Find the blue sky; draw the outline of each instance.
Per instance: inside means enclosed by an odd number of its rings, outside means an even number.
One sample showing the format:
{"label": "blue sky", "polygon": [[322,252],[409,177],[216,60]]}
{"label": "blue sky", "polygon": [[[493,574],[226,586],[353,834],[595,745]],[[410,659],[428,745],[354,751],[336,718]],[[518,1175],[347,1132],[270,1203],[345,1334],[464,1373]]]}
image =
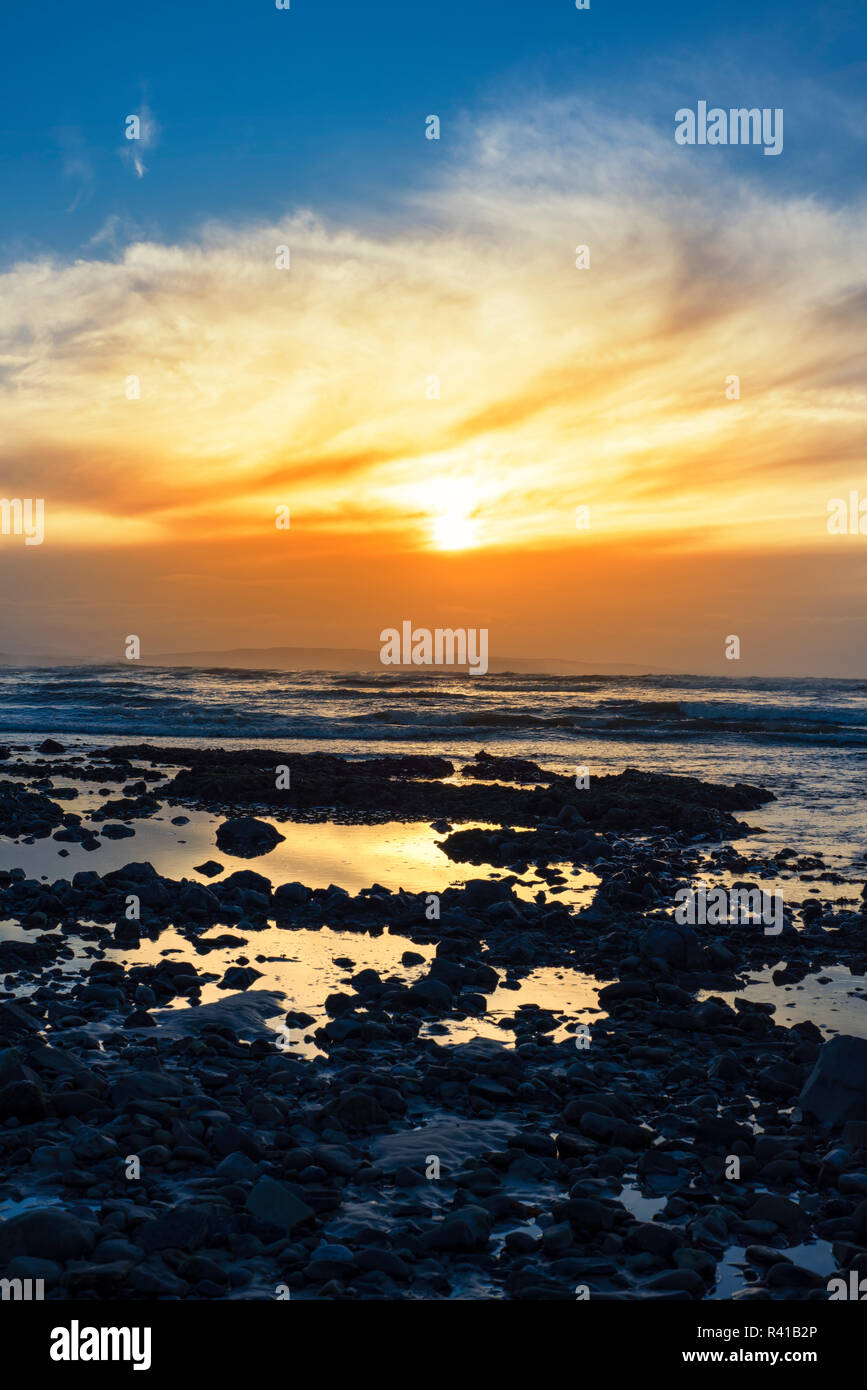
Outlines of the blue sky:
{"label": "blue sky", "polygon": [[[674,108],[697,101],[785,107],[785,159],[741,162],[743,174],[842,201],[863,188],[864,41],[867,13],[856,3],[824,5],[733,0],[719,7],[678,0],[663,4],[591,0],[590,11],[577,11],[569,0],[444,0],[416,5],[404,0],[294,0],[288,13],[263,0],[129,5],[100,0],[77,6],[52,2],[7,8],[2,24],[2,49],[9,56],[0,95],[0,260],[4,264],[48,252],[65,259],[105,255],[112,245],[142,236],[169,241],[194,235],[203,222],[269,219],[309,206],[323,216],[388,219],[408,189],[429,183],[435,164],[459,156],[467,121],[545,96],[577,93],[664,129],[672,125]],[[123,135],[125,117],[149,108],[158,130],[155,146],[145,153],[146,175],[137,179]],[[435,111],[443,122],[440,145],[423,140],[424,117]]]}

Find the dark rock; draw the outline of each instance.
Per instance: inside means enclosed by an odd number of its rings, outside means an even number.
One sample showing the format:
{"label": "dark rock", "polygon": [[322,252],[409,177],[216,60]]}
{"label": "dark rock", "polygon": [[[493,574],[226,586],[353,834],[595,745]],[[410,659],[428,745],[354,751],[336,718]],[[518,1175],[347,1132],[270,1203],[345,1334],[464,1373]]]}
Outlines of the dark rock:
{"label": "dark rock", "polygon": [[244,1153],[252,1159],[258,1160],[262,1158],[263,1152],[255,1136],[251,1134],[232,1123],[219,1125],[215,1130],[212,1139],[213,1148],[223,1158],[238,1152]]}
{"label": "dark rock", "polygon": [[492,1223],[490,1215],[483,1207],[467,1206],[450,1216],[421,1238],[424,1248],[438,1250],[471,1251],[484,1249],[489,1241]]}
{"label": "dark rock", "polygon": [[258,1165],[247,1154],[237,1151],[228,1155],[217,1165],[216,1172],[224,1179],[229,1182],[242,1181],[255,1178],[258,1172]]}
{"label": "dark rock", "polygon": [[769,1268],[765,1277],[766,1284],[770,1287],[797,1289],[824,1288],[826,1284],[826,1279],[814,1272],[799,1266],[787,1260],[782,1260]]}
{"label": "dark rock", "polygon": [[276,1227],[287,1232],[311,1219],[314,1214],[311,1208],[292,1191],[288,1186],[264,1175],[258,1181],[247,1199],[246,1208],[254,1217],[265,1225]]}
{"label": "dark rock", "polygon": [[512,896],[511,885],[504,880],[473,879],[466,881],[463,887],[462,898],[462,905],[471,912],[485,909],[497,903],[510,901]]}
{"label": "dark rock", "polygon": [[325,1009],[328,1014],[333,1017],[340,1017],[341,1015],[354,1009],[358,1001],[351,995],[340,993],[332,993],[326,997],[325,1004]]}
{"label": "dark rock", "polygon": [[453,1004],[453,996],[447,985],[442,981],[427,976],[413,983],[405,993],[404,997],[410,1008],[415,1007],[430,1008],[438,1013],[449,1011]]}
{"label": "dark rock", "polygon": [[136,832],[132,827],[118,823],[105,823],[101,827],[99,832],[101,836],[110,840],[118,840],[134,836]]}
{"label": "dark rock", "polygon": [[112,1103],[116,1109],[121,1109],[125,1106],[141,1100],[173,1100],[181,1094],[182,1088],[179,1081],[161,1072],[135,1071],[128,1071],[112,1085],[110,1093]]}
{"label": "dark rock", "polygon": [[405,1281],[411,1277],[411,1270],[408,1264],[398,1255],[394,1251],[372,1248],[360,1251],[356,1258],[357,1265],[363,1270],[377,1270],[394,1279]]}
{"label": "dark rock", "polygon": [[807,1219],[804,1212],[793,1202],[786,1198],[772,1193],[762,1193],[748,1210],[748,1217],[750,1221],[772,1222],[783,1230],[792,1230],[805,1225]]}
{"label": "dark rock", "polygon": [[0,1120],[7,1120],[13,1117],[25,1122],[29,1122],[41,1119],[46,1115],[46,1103],[41,1088],[32,1081],[14,1081],[0,1088]]}
{"label": "dark rock", "polygon": [[5,1268],[8,1261],[17,1256],[39,1257],[62,1263],[89,1256],[96,1242],[96,1229],[59,1208],[48,1207],[20,1213],[0,1223],[0,1268]]}
{"label": "dark rock", "polygon": [[0,1033],[21,1034],[36,1033],[40,1031],[40,1021],[23,1005],[8,1001],[0,1001]]}
{"label": "dark rock", "polygon": [[163,1212],[154,1219],[140,1224],[136,1231],[135,1240],[146,1252],[153,1252],[174,1249],[186,1251],[193,1250],[205,1242],[208,1232],[208,1215],[203,1209],[188,1204],[181,1204]]}
{"label": "dark rock", "polygon": [[644,1287],[653,1291],[659,1291],[680,1290],[698,1298],[703,1296],[705,1289],[705,1284],[701,1277],[695,1270],[687,1268],[668,1270],[656,1275],[646,1282]]}
{"label": "dark rock", "polygon": [[250,858],[270,852],[279,843],[286,838],[267,823],[250,816],[229,818],[219,826],[216,839],[218,848],[239,857]]}
{"label": "dark rock", "polygon": [[140,945],[141,933],[139,924],[136,920],[120,917],[115,925],[114,938],[118,945],[122,947],[134,947]]}
{"label": "dark rock", "polygon": [[799,1105],[804,1113],[813,1116],[826,1126],[867,1120],[867,1039],[841,1034],[825,1043],[821,1049],[817,1061],[800,1094]]}
{"label": "dark rock", "polygon": [[680,924],[672,919],[664,922],[653,922],[640,938],[639,947],[642,955],[649,959],[659,959],[684,970],[699,968],[703,959],[699,942],[694,929],[687,924]]}
{"label": "dark rock", "polygon": [[312,894],[311,890],[299,882],[280,885],[274,892],[273,899],[275,912],[279,915],[286,915],[291,907],[303,905],[310,901]]}
{"label": "dark rock", "polygon": [[303,1011],[299,1010],[291,1010],[286,1014],[285,1021],[289,1028],[303,1028],[315,1022],[314,1017]]}
{"label": "dark rock", "polygon": [[223,872],[224,866],[213,860],[209,860],[198,866],[194,866],[194,871],[208,877],[213,877]]}
{"label": "dark rock", "polygon": [[236,965],[228,968],[217,987],[221,989],[245,990],[251,986],[257,979],[262,977],[262,973],[254,968]]}
{"label": "dark rock", "polygon": [[388,1115],[376,1097],[365,1091],[353,1088],[342,1091],[328,1106],[329,1111],[343,1123],[357,1129],[366,1129],[388,1122]]}

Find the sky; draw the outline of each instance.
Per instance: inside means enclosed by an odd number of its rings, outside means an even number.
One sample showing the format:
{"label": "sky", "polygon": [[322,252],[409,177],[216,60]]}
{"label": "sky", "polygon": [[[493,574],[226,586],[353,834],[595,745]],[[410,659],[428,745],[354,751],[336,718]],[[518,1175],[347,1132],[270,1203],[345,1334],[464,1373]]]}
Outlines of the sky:
{"label": "sky", "polygon": [[[70,659],[122,658],[126,636],[139,635],[144,653],[258,646],[377,647],[383,627],[487,627],[492,655],[538,656],[727,674],[867,675],[864,614],[867,538],[857,530],[865,471],[865,40],[867,13],[856,4],[734,4],[536,3],[324,3],[119,6],[97,3],[7,10],[0,33],[11,62],[0,97],[0,495],[44,501],[44,540],[29,546],[10,523],[0,535],[0,653]],[[676,112],[699,104],[782,110],[783,149],[676,143]],[[856,525],[828,530],[838,500]],[[732,633],[741,639],[738,667],[724,655]]]}

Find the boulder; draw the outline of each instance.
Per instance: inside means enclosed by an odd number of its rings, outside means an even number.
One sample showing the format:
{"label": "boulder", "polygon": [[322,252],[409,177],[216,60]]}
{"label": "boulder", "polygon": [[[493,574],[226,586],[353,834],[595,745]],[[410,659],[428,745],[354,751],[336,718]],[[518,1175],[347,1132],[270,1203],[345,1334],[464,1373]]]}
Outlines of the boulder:
{"label": "boulder", "polygon": [[842,1125],[849,1121],[867,1121],[867,1039],[841,1034],[825,1043],[821,1049],[817,1061],[800,1094],[799,1105],[804,1114],[813,1117],[825,1126]]}
{"label": "boulder", "polygon": [[207,877],[213,877],[219,874],[223,871],[223,866],[214,860],[208,860],[197,866],[195,866],[193,871]]}
{"label": "boulder", "polygon": [[96,1229],[58,1207],[32,1210],[20,1213],[0,1223],[0,1268],[5,1268],[10,1260],[19,1255],[47,1259],[60,1263],[87,1257],[93,1249],[96,1241]]}
{"label": "boulder", "polygon": [[672,919],[664,922],[653,922],[643,934],[639,942],[641,954],[648,959],[660,959],[673,966],[683,969],[698,968],[702,963],[702,952],[696,935],[691,925],[678,923]]}
{"label": "boulder", "polygon": [[490,1215],[486,1210],[480,1207],[468,1205],[455,1214],[448,1216],[422,1237],[422,1246],[427,1249],[468,1252],[485,1249],[489,1241],[492,1223]]}
{"label": "boulder", "polygon": [[485,909],[496,903],[507,902],[512,898],[511,881],[480,879],[472,879],[465,882],[462,894],[462,905],[471,912]]}
{"label": "boulder", "polygon": [[218,984],[218,989],[247,990],[257,979],[262,977],[262,973],[253,967],[247,966],[234,965],[227,968],[223,978]]}
{"label": "boulder", "polygon": [[314,1213],[311,1208],[286,1185],[264,1175],[258,1181],[247,1198],[246,1206],[251,1215],[264,1224],[289,1232],[295,1227],[311,1219]]}
{"label": "boulder", "polygon": [[136,1229],[135,1242],[148,1252],[158,1252],[169,1249],[176,1249],[188,1252],[197,1248],[206,1241],[209,1225],[207,1212],[190,1204],[181,1204],[161,1213],[152,1220],[141,1223]]}
{"label": "boulder", "polygon": [[40,1087],[30,1080],[19,1080],[0,1087],[0,1122],[13,1118],[25,1123],[33,1122],[44,1118],[47,1112],[45,1098]]}
{"label": "boulder", "polygon": [[265,822],[250,816],[228,818],[217,830],[216,842],[219,849],[239,857],[250,858],[270,852],[277,844],[286,838],[273,827]]}

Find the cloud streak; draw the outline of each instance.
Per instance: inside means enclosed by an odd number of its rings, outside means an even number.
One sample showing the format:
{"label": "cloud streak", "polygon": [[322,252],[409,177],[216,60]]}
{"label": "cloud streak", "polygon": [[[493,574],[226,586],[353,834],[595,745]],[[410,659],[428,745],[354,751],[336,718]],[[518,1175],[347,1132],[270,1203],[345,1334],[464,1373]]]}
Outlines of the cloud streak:
{"label": "cloud streak", "polygon": [[145,152],[154,149],[158,143],[159,127],[146,101],[142,101],[137,112],[129,114],[125,123],[125,142],[119,152],[122,158],[132,166],[137,178],[142,179],[147,171],[144,159]]}

